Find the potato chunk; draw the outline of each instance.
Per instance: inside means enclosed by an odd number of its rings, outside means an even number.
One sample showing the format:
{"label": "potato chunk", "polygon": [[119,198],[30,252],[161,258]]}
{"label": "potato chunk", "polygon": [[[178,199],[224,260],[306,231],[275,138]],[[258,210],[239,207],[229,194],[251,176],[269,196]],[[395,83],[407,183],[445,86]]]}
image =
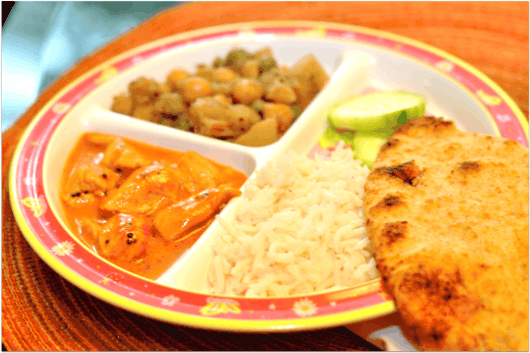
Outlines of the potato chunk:
{"label": "potato chunk", "polygon": [[197,99],[191,106],[189,111],[191,121],[192,121],[197,133],[207,136],[214,137],[233,137],[237,136],[237,132],[230,127],[233,125],[230,121],[230,106],[222,103],[211,97]]}
{"label": "potato chunk", "polygon": [[272,143],[278,140],[280,136],[278,132],[278,124],[275,118],[271,119],[266,119],[257,123],[251,127],[249,131],[242,135],[238,137],[235,141],[235,143],[242,145],[258,147],[267,145]]}
{"label": "potato chunk", "polygon": [[257,112],[251,108],[245,105],[241,104],[237,104],[229,107],[229,121],[233,124],[231,128],[239,135],[249,130],[255,123],[259,122],[261,118]]}

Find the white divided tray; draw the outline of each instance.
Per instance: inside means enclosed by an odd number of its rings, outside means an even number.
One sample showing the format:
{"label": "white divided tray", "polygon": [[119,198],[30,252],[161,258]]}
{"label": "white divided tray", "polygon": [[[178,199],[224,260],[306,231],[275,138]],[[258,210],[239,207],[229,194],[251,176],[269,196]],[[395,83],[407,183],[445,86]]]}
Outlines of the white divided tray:
{"label": "white divided tray", "polygon": [[[110,83],[103,85],[88,95],[66,116],[54,132],[44,159],[44,187],[52,210],[64,228],[68,229],[59,197],[59,177],[71,149],[83,133],[93,131],[117,135],[158,146],[181,151],[193,150],[217,162],[234,167],[250,177],[269,160],[291,150],[301,153],[308,153],[315,145],[326,127],[326,111],[337,102],[368,89],[374,90],[406,89],[424,94],[427,98],[427,109],[429,113],[451,119],[453,115],[438,107],[437,100],[443,107],[447,95],[437,96],[432,93],[440,90],[449,91],[458,89],[423,67],[406,62],[409,70],[399,70],[399,57],[389,58],[387,53],[380,53],[376,56],[369,54],[373,49],[360,51],[340,44],[327,42],[315,47],[301,46],[299,41],[280,40],[264,43],[255,41],[246,43],[236,40],[215,44],[198,44],[157,57],[133,68],[124,73]],[[251,52],[258,50],[266,45],[270,47],[280,64],[291,65],[306,54],[313,53],[332,75],[328,85],[324,88],[279,141],[264,147],[247,147],[210,138],[129,117],[110,111],[112,97],[125,90],[128,83],[141,76],[163,81],[169,72],[177,66],[192,71],[198,63],[211,63],[216,56],[222,56],[233,47],[241,47]],[[222,227],[216,220],[192,247],[170,268],[156,282],[179,289],[205,293],[207,289],[206,273],[212,259],[211,244],[212,237]],[[221,216],[230,218],[237,206],[237,198],[232,200],[222,212]],[[474,108],[471,103],[464,109]],[[459,108],[454,106],[456,114]]]}

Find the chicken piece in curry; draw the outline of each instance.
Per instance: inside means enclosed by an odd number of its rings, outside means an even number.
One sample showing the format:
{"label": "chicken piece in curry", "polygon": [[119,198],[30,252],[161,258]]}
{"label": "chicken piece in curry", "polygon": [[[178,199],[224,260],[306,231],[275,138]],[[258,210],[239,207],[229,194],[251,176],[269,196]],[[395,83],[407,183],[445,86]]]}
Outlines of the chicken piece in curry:
{"label": "chicken piece in curry", "polygon": [[127,270],[150,279],[155,279],[168,269],[202,234],[228,202],[241,194],[240,188],[248,177],[231,167],[219,164],[193,151],[180,152],[153,146],[112,135],[92,132],[83,135],[69,157],[62,176],[60,196],[64,206],[67,220],[74,233],[89,247],[102,257]]}

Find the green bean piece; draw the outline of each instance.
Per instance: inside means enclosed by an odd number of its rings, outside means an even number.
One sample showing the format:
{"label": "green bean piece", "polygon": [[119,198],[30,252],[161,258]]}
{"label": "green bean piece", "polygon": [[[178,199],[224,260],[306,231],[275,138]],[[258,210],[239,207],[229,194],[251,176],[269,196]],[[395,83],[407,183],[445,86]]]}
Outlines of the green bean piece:
{"label": "green bean piece", "polygon": [[165,118],[161,118],[159,121],[159,124],[170,127],[171,125],[172,127],[172,121],[169,119]]}
{"label": "green bean piece", "polygon": [[261,59],[259,63],[259,67],[260,71],[261,74],[266,72],[278,66],[275,60],[271,57],[266,57],[262,59]]}
{"label": "green bean piece", "polygon": [[180,115],[172,122],[171,126],[177,129],[184,131],[190,131],[190,129],[192,126],[190,122],[186,117],[187,116]]}
{"label": "green bean piece", "polygon": [[237,50],[233,50],[229,52],[227,56],[224,64],[226,67],[237,68],[241,67],[246,60],[251,60],[255,58],[254,55],[250,54],[243,50],[239,49]]}
{"label": "green bean piece", "polygon": [[225,65],[225,61],[219,57],[216,57],[213,63],[213,67],[216,68],[223,67]]}
{"label": "green bean piece", "polygon": [[252,102],[250,107],[253,109],[258,112],[262,112],[264,108],[265,102],[265,101],[259,99]]}
{"label": "green bean piece", "polygon": [[297,105],[294,105],[290,106],[290,107],[293,114],[293,118],[296,119],[301,115],[302,111]]}

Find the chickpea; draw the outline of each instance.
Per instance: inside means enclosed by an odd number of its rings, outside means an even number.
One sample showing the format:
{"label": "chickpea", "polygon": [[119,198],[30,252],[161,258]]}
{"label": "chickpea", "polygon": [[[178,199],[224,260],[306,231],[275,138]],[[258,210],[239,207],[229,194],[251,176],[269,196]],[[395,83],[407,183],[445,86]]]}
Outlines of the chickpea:
{"label": "chickpea", "polygon": [[172,92],[168,84],[166,83],[160,83],[158,84],[161,92],[161,94],[165,94],[170,93]]}
{"label": "chickpea", "polygon": [[128,86],[129,94],[132,100],[133,106],[149,104],[155,101],[161,93],[159,85],[156,81],[149,79],[145,77],[140,77],[136,80],[131,82]]}
{"label": "chickpea", "polygon": [[171,71],[169,75],[167,77],[166,83],[170,90],[174,92],[178,90],[178,85],[180,81],[191,76],[190,75],[189,73],[182,69],[177,69],[172,71]]}
{"label": "chickpea", "polygon": [[198,65],[197,68],[196,72],[194,76],[196,76],[204,78],[208,80],[212,80],[213,76],[214,69],[212,67],[202,64],[200,65]]}
{"label": "chickpea", "polygon": [[223,94],[215,94],[213,98],[214,99],[217,101],[226,105],[232,105],[232,98]]}
{"label": "chickpea", "polygon": [[177,93],[168,93],[166,94],[162,94],[158,100],[155,104],[155,113],[161,114],[174,115],[178,115],[186,111],[186,108],[182,100],[180,95]]}
{"label": "chickpea", "polygon": [[232,81],[239,76],[237,74],[234,70],[226,67],[221,67],[214,70],[212,76],[212,80],[216,82],[223,83],[227,83]]}
{"label": "chickpea", "polygon": [[158,117],[154,110],[154,105],[152,104],[148,104],[150,105],[142,105],[138,106],[134,109],[133,116],[139,119],[154,122],[158,121]]}
{"label": "chickpea", "polygon": [[259,64],[257,60],[246,60],[240,69],[242,76],[247,78],[256,79],[259,77],[260,72],[260,68]]}
{"label": "chickpea", "polygon": [[232,92],[233,82],[228,83],[224,83],[212,82],[212,87],[214,95],[215,94],[231,95]]}
{"label": "chickpea", "polygon": [[198,98],[210,96],[213,94],[213,90],[212,86],[210,82],[203,78],[194,76],[185,79],[181,81],[180,85],[179,90],[184,100],[188,103],[192,103]]}
{"label": "chickpea", "polygon": [[232,95],[235,100],[236,101],[243,104],[249,104],[254,101],[262,97],[263,93],[263,87],[258,81],[250,79],[245,78],[238,81],[234,84],[233,89]]}
{"label": "chickpea", "polygon": [[288,104],[289,105],[294,103],[297,99],[297,95],[291,87],[286,84],[282,83],[277,79],[267,90],[266,96],[265,96],[267,100],[272,101],[276,103]]}
{"label": "chickpea", "polygon": [[278,131],[281,133],[285,132],[291,125],[294,121],[294,117],[293,112],[290,106],[284,104],[266,103],[265,102],[263,110],[263,119],[275,119],[278,124]]}
{"label": "chickpea", "polygon": [[132,99],[127,95],[123,93],[121,93],[113,98],[113,103],[111,109],[112,111],[123,114],[128,115],[130,115],[132,108]]}

